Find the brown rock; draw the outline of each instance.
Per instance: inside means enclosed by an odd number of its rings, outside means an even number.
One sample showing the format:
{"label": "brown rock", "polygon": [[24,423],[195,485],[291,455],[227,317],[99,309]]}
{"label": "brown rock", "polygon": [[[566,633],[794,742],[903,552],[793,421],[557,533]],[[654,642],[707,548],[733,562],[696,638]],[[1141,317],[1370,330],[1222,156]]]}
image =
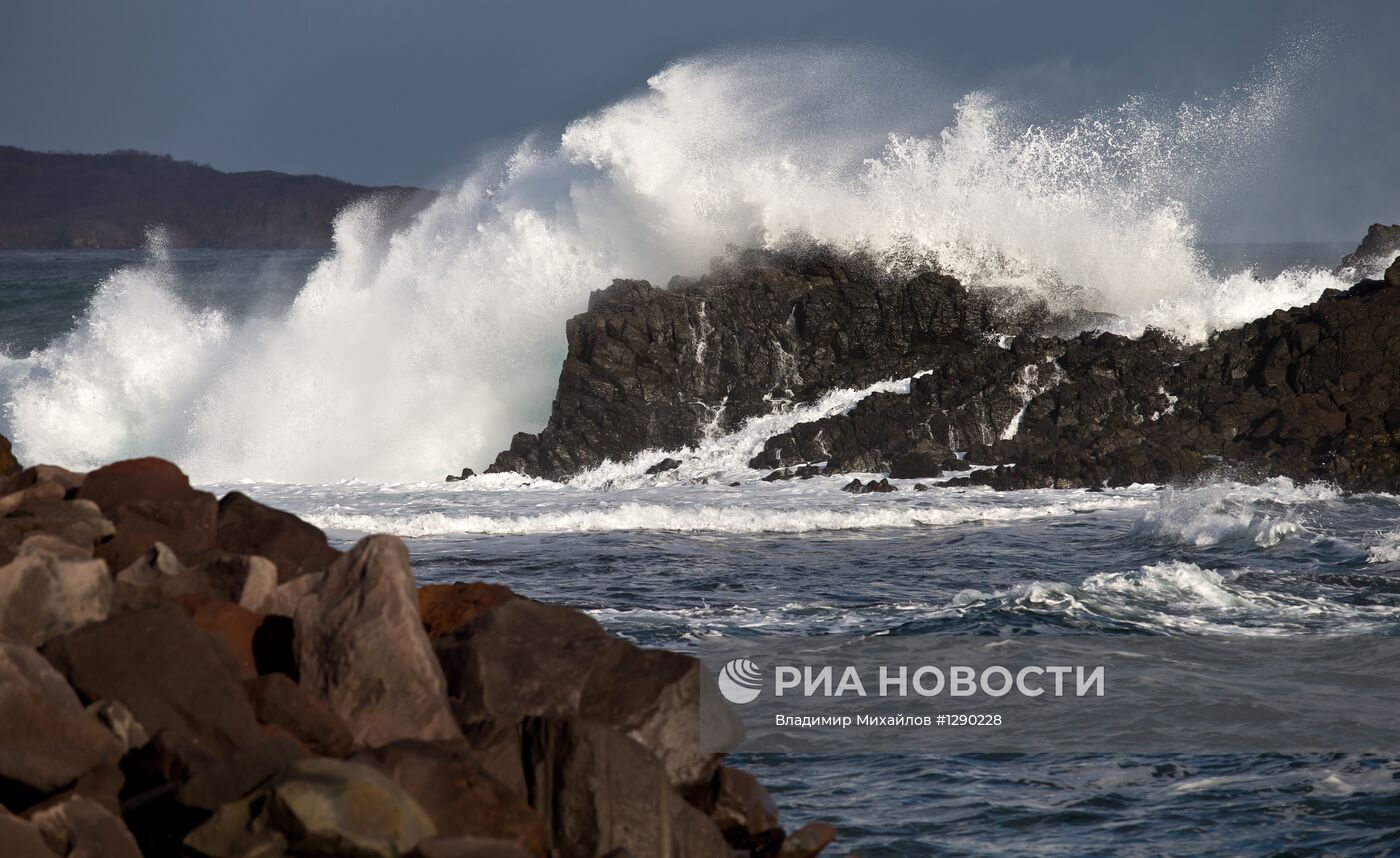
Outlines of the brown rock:
{"label": "brown rock", "polygon": [[479,721],[514,723],[531,716],[575,716],[593,664],[612,641],[594,619],[571,608],[517,599],[509,600],[434,643],[451,691],[454,709],[463,726]]}
{"label": "brown rock", "polygon": [[255,744],[262,738],[252,711],[237,680],[237,666],[224,643],[200,629],[173,605],[125,613],[50,641],[42,652],[88,700],[107,699],[121,701],[151,735],[164,731],[210,755],[222,758],[237,748]]}
{"label": "brown rock", "polygon": [[54,852],[72,858],[142,858],[141,850],[121,819],[94,801],[78,796],[34,814],[31,820]]}
{"label": "brown rock", "polygon": [[40,797],[72,783],[85,773],[101,766],[114,764],[123,752],[119,742],[95,717],[84,710],[75,692],[58,672],[33,647],[0,639],[0,778],[21,784]]}
{"label": "brown rock", "polygon": [[0,480],[0,496],[5,496],[33,486],[40,483],[54,483],[63,489],[65,493],[69,490],[79,488],[84,480],[85,474],[50,465],[34,465]]}
{"label": "brown rock", "polygon": [[311,573],[325,570],[341,556],[341,552],[330,547],[322,531],[291,514],[265,506],[236,491],[223,496],[218,505],[218,546],[226,551],[241,554],[256,554],[270,559],[277,567],[280,583]]}
{"label": "brown rock", "polygon": [[1397,257],[1386,270],[1384,274],[1384,279],[1387,284],[1394,287],[1400,287],[1400,257]]}
{"label": "brown rock", "polygon": [[834,827],[824,822],[812,822],[787,835],[778,854],[779,858],[814,858],[837,837],[837,833]]}
{"label": "brown rock", "polygon": [[436,834],[431,821],[411,797],[376,770],[362,765],[323,758],[312,758],[296,763],[266,791],[223,807],[187,837],[185,847],[210,858],[249,858],[256,855],[334,856],[338,858],[397,858]]}
{"label": "brown rock", "polygon": [[94,544],[114,534],[114,526],[93,503],[86,501],[64,501],[62,486],[46,482],[0,498],[0,548],[0,563],[7,563],[18,555],[24,543],[38,534],[76,546],[91,556]]}
{"label": "brown rock", "polygon": [[276,570],[270,561],[256,556],[230,555],[220,551],[204,552],[188,566],[182,564],[171,550],[158,541],[145,555],[117,574],[115,600],[119,610],[130,610],[189,599],[196,603],[205,600],[227,601],[253,612],[261,612],[264,607],[275,604]]}
{"label": "brown rock", "polygon": [[294,619],[301,685],[327,701],[346,723],[359,744],[383,745],[397,739],[458,740],[462,737],[448,705],[442,672],[419,619],[413,574],[403,542],[393,536],[368,536],[328,569],[318,589],[300,600]]}
{"label": "brown rock", "polygon": [[111,608],[113,587],[106,563],[101,560],[66,559],[50,550],[43,540],[31,538],[24,543],[18,556],[0,569],[0,634],[19,641],[37,645],[52,637],[106,618]]}
{"label": "brown rock", "polygon": [[545,824],[551,854],[564,858],[601,856],[622,848],[640,856],[666,855],[681,858],[729,858],[729,849],[712,821],[681,798],[671,786],[665,770],[645,747],[604,725],[578,720],[532,719],[526,723],[522,758],[530,774],[531,802]]}
{"label": "brown rock", "polygon": [[780,841],[781,835],[776,804],[761,783],[749,773],[731,767],[721,767],[716,778],[716,799],[712,817],[729,843],[737,846],[746,847],[768,834],[775,832]]}
{"label": "brown rock", "polygon": [[259,721],[265,725],[274,725],[283,729],[314,754],[335,757],[344,757],[354,749],[354,738],[338,715],[323,701],[310,694],[285,675],[273,674],[246,681],[243,685]]}
{"label": "brown rock", "polygon": [[22,468],[16,457],[13,455],[11,441],[4,436],[0,436],[0,476],[9,476],[20,472]]}
{"label": "brown rock", "polygon": [[297,606],[304,597],[318,589],[325,576],[323,571],[300,576],[277,586],[259,608],[262,613],[290,618],[294,616]]}
{"label": "brown rock", "polygon": [[93,501],[116,527],[116,535],[99,547],[98,553],[116,569],[123,569],[144,554],[157,541],[163,542],[183,558],[198,552],[216,547],[218,505],[212,494],[194,490],[185,475],[172,463],[156,458],[143,458],[117,462],[89,473],[76,493],[77,498]]}
{"label": "brown rock", "polygon": [[420,587],[417,591],[419,611],[429,638],[436,639],[449,633],[506,600],[516,598],[514,592],[504,585],[482,582],[431,584]]}
{"label": "brown rock", "polygon": [[544,835],[541,823],[522,795],[510,789],[487,772],[465,744],[400,741],[379,748],[358,752],[350,761],[371,766],[392,780],[414,798],[432,820],[441,836],[474,836],[509,842],[532,855],[544,856]]}
{"label": "brown rock", "polygon": [[[478,722],[514,723],[526,717],[577,715],[617,727],[657,755],[678,787],[689,788],[709,783],[720,757],[699,752],[702,665],[694,658],[680,654],[639,648],[629,642],[610,638],[592,618],[573,609],[517,599],[506,601],[435,643],[459,721],[466,727]],[[733,719],[726,709],[720,708],[714,715]]]}
{"label": "brown rock", "polygon": [[179,598],[177,602],[197,627],[222,639],[227,646],[237,665],[239,680],[254,679],[258,674],[254,648],[254,637],[265,618],[229,601],[199,593]]}
{"label": "brown rock", "polygon": [[409,858],[528,858],[533,854],[510,842],[466,836],[467,837],[438,837],[422,842],[409,854]]}
{"label": "brown rock", "polygon": [[[0,807],[0,843],[4,846],[6,858],[58,858],[57,854],[50,850],[38,829],[31,823],[11,815]],[[454,853],[443,853],[448,856]]]}

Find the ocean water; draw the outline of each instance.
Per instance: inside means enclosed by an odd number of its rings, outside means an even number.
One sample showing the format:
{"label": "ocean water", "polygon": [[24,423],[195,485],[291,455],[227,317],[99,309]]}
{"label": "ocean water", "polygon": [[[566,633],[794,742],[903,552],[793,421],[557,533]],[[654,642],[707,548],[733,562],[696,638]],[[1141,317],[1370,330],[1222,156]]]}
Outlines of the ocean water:
{"label": "ocean water", "polygon": [[[913,491],[855,497],[839,490],[848,477],[764,484],[742,464],[772,422],[702,444],[677,471],[648,478],[650,457],[606,467],[564,485],[500,475],[467,482],[286,482],[235,480],[209,483],[216,492],[238,489],[309,519],[346,546],[367,532],[393,532],[407,539],[421,581],[489,580],[505,583],[523,594],[585,609],[611,631],[647,645],[693,652],[706,636],[970,634],[1006,635],[1098,631],[1119,635],[1400,634],[1400,498],[1387,495],[1342,496],[1329,487],[1276,480],[1249,486],[1224,475],[1191,487],[997,493],[978,488]],[[1380,854],[1400,837],[1400,756],[1043,754],[1018,755],[739,756],[733,762],[754,772],[774,791],[789,826],[824,818],[841,829],[840,849],[867,855]],[[74,331],[75,314],[106,276],[138,261],[133,254],[0,252],[0,272],[8,297],[1,334],[40,348]],[[221,275],[185,299],[249,318],[289,305],[298,276],[316,263],[307,253],[175,252],[170,265]],[[1335,244],[1231,247],[1225,266],[1249,265],[1264,275],[1298,264],[1325,265],[1340,255]],[[776,419],[782,423],[850,407],[862,394],[852,390]]]}
{"label": "ocean water", "polygon": [[[1247,486],[1225,471],[1192,487],[996,493],[972,487],[854,497],[839,490],[848,477],[764,484],[744,463],[765,438],[791,424],[849,408],[869,391],[834,391],[683,451],[653,451],[558,484],[503,475],[445,484],[444,474],[487,464],[516,431],[543,425],[564,351],[563,322],[613,277],[696,274],[727,248],[815,240],[867,252],[895,272],[931,260],[979,287],[1032,293],[1113,313],[1122,332],[1157,324],[1191,340],[1350,284],[1329,273],[1350,244],[1210,245],[1199,238],[1192,210],[1238,176],[1242,159],[1287,126],[1291,87],[1308,72],[1306,51],[1292,50],[1229,93],[1163,111],[1140,99],[1098,114],[1030,124],[985,92],[947,96],[906,69],[854,55],[716,55],[675,63],[649,80],[643,92],[574,122],[553,144],[532,139],[466,177],[406,227],[390,231],[370,206],[352,206],[338,219],[335,249],[325,254],[172,251],[157,237],[139,253],[0,253],[0,426],[23,459],[86,467],[130,455],[167,455],[216,492],[238,489],[314,522],[345,546],[369,531],[405,537],[421,581],[488,580],[591,612],[607,629],[643,644],[692,651],[708,636],[967,634],[1400,634],[1400,499],[1275,480]],[[1384,854],[1400,841],[1400,748],[1395,755],[911,755],[851,758],[764,754],[736,758],[774,790],[788,827],[826,818],[842,830],[835,855],[1103,855]],[[668,454],[684,460],[677,471],[647,477],[645,467]],[[908,379],[890,379],[871,389],[907,390]]]}

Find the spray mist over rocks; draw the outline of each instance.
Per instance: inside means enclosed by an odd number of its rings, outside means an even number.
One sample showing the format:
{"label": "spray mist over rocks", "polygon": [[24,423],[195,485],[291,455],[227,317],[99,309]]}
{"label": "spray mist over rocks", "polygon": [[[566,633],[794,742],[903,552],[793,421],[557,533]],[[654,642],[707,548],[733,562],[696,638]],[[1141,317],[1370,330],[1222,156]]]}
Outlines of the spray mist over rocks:
{"label": "spray mist over rocks", "polygon": [[[406,226],[394,230],[373,200],[351,206],[336,220],[335,250],[316,267],[284,315],[235,324],[216,312],[194,312],[181,303],[164,249],[155,242],[148,261],[106,279],[72,333],[7,369],[6,427],[22,459],[85,468],[127,456],[157,454],[182,462],[198,480],[260,479],[290,482],[433,479],[455,464],[488,461],[516,431],[544,425],[565,348],[564,321],[613,278],[697,273],[730,248],[814,241],[868,254],[895,273],[933,264],[969,284],[1057,295],[1118,316],[1122,333],[1157,325],[1192,340],[1345,285],[1323,271],[1290,271],[1266,281],[1245,270],[1223,280],[1210,276],[1196,246],[1191,207],[1278,129],[1309,54],[1297,49],[1230,94],[1164,111],[1140,101],[1070,121],[1028,126],[990,93],[947,97],[895,61],[866,53],[721,54],[678,62],[649,79],[646,90],[569,125],[555,148],[530,140],[444,194]],[[936,134],[916,126],[949,114],[952,120]]]}

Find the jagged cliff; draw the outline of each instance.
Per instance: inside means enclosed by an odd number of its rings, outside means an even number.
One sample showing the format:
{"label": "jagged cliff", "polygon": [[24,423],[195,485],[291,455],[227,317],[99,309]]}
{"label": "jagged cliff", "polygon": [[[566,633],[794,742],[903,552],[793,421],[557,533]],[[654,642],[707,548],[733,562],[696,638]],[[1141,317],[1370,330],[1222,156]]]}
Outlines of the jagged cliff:
{"label": "jagged cliff", "polygon": [[819,251],[804,257],[750,253],[698,280],[677,279],[664,290],[639,281],[618,281],[593,296],[588,311],[568,322],[569,348],[549,424],[539,435],[518,434],[491,469],[562,479],[607,460],[627,460],[646,450],[693,447],[707,432],[727,431],[787,400],[808,401],[835,387],[858,388],[886,379],[914,376],[907,393],[873,393],[847,413],[803,423],[771,438],[749,464],[774,471],[887,472],[896,477],[935,477],[976,464],[991,466],[960,479],[1006,488],[1091,486],[1180,481],[1224,465],[1270,475],[1330,479],[1347,488],[1394,490],[1400,483],[1400,284],[1400,262],[1381,279],[1330,292],[1309,306],[1280,311],[1193,347],[1153,330],[1137,338],[1090,332],[1066,337],[1065,332],[1092,327],[1092,319],[1051,314],[1043,304],[968,290],[952,278],[932,273],[892,279],[860,260]]}
{"label": "jagged cliff", "polygon": [[364,187],[321,176],[292,175],[269,171],[226,173],[207,166],[142,152],[118,152],[98,155],[35,152],[0,145],[0,249],[124,248],[141,246],[150,227],[164,226],[176,246],[219,248],[329,248],[334,216],[351,201],[373,194],[386,195],[396,206],[414,208],[430,193],[403,187]]}

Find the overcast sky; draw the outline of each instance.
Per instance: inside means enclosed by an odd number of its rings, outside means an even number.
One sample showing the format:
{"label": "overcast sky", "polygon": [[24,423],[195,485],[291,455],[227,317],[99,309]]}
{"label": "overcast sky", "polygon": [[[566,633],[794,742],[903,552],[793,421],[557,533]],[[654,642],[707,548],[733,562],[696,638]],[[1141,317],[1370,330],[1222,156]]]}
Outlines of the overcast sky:
{"label": "overcast sky", "polygon": [[667,62],[713,49],[795,43],[861,45],[894,53],[963,88],[994,88],[1053,117],[1116,104],[1137,93],[1172,103],[1239,84],[1296,33],[1322,30],[1332,41],[1274,149],[1244,185],[1203,215],[1205,237],[1216,240],[1356,239],[1371,221],[1400,219],[1400,2],[1016,2],[776,2],[769,0],[530,2],[469,3],[420,0],[4,0],[0,13],[0,143],[54,150],[147,149],[234,170],[263,168],[327,174],[363,183],[433,184],[481,154],[537,129],[555,133],[565,122],[636,91]]}

